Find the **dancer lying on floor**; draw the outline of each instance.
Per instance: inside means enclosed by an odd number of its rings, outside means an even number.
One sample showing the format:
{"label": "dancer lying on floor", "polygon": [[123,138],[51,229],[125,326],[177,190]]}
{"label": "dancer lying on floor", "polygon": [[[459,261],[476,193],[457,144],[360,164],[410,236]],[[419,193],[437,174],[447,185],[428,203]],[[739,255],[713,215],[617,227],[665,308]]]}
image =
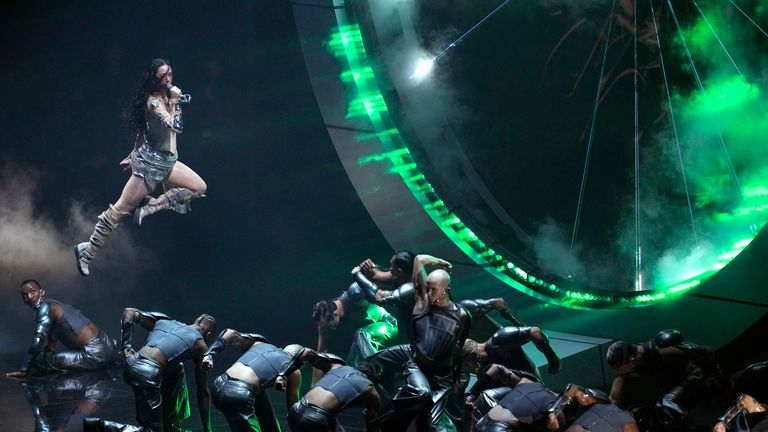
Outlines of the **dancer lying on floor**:
{"label": "dancer lying on floor", "polygon": [[[30,373],[43,373],[70,370],[96,370],[121,363],[122,359],[112,338],[78,310],[72,306],[57,300],[46,298],[46,292],[36,280],[28,280],[21,283],[21,296],[25,304],[35,310],[35,327],[33,340],[22,363],[21,370],[6,374],[12,378],[24,378]],[[67,350],[53,350],[57,343],[63,345]]]}

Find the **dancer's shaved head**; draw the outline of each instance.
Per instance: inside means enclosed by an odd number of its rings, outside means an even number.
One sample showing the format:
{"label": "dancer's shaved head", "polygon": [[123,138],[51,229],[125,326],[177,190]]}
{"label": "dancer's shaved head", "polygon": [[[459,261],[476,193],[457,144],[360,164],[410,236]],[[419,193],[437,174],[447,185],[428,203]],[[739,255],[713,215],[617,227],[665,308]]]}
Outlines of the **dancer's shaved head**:
{"label": "dancer's shaved head", "polygon": [[450,289],[450,275],[445,270],[439,269],[431,272],[427,277],[425,282],[429,303],[438,306],[446,306],[448,301],[448,292]]}
{"label": "dancer's shaved head", "polygon": [[439,269],[433,271],[428,275],[426,280],[427,284],[433,284],[437,285],[441,287],[449,287],[451,279],[449,274],[443,269]]}

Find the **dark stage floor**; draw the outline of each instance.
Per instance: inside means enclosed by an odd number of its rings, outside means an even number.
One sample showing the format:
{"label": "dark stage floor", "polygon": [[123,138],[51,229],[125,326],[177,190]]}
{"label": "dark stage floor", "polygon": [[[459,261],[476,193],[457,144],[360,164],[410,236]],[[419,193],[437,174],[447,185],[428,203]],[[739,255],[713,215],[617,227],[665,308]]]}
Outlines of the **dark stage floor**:
{"label": "dark stage floor", "polygon": [[[135,424],[133,394],[129,386],[122,381],[121,368],[110,371],[60,375],[31,379],[24,382],[2,377],[0,388],[0,432],[25,432],[41,430],[38,423],[47,422],[51,431],[82,431],[82,418],[94,416],[131,424]],[[187,380],[189,387],[191,416],[184,425],[194,431],[202,431],[196,404],[194,380],[188,369]],[[361,411],[352,409],[350,413],[342,413],[338,420],[344,431],[364,431]],[[284,394],[268,389],[269,398],[284,431],[288,431]],[[17,369],[23,354],[1,354],[0,359],[0,369],[4,373]],[[211,407],[211,421],[214,431],[229,431],[226,420],[215,408]]]}

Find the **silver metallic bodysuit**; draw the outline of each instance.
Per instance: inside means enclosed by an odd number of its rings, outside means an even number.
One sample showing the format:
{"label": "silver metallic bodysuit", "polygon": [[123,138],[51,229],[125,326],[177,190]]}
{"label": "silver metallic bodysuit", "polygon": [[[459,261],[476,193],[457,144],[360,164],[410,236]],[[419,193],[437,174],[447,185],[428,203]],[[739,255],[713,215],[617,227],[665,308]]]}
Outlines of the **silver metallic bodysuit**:
{"label": "silver metallic bodysuit", "polygon": [[147,107],[145,116],[147,128],[144,132],[144,142],[137,151],[133,152],[131,158],[132,174],[142,179],[153,188],[170,174],[178,158],[178,152],[176,148],[176,135],[182,132],[183,127],[181,106],[177,103],[173,103],[151,95],[147,102]]}
{"label": "silver metallic bodysuit", "polygon": [[155,150],[173,153],[176,147],[176,135],[181,133],[183,129],[181,106],[176,102],[176,103],[153,96],[149,96],[147,103],[145,118],[146,118],[147,128],[144,134],[145,143]]}

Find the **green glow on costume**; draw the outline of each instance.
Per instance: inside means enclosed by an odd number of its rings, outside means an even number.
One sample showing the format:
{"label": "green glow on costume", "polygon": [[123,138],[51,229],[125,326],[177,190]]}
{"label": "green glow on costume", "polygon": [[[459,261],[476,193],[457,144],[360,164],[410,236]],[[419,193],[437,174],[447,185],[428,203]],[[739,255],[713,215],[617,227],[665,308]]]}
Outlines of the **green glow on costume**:
{"label": "green glow on costume", "polygon": [[256,417],[252,417],[248,419],[248,423],[252,430],[252,431],[256,432],[260,432],[262,430],[259,423],[258,419]]}
{"label": "green glow on costume", "polygon": [[[674,298],[694,288],[723,267],[748,245],[752,238],[744,238],[743,231],[733,239],[732,249],[721,251],[714,263],[695,270],[689,270],[685,276],[678,277],[677,281],[661,289],[633,292],[593,292],[587,289],[565,288],[529,273],[485,244],[457,215],[453,214],[437,194],[416,163],[390,114],[368,59],[359,27],[354,24],[341,26],[334,30],[327,45],[329,50],[342,65],[341,81],[347,85],[351,97],[347,113],[347,119],[363,118],[369,121],[375,132],[359,135],[358,140],[379,140],[381,151],[358,159],[359,164],[380,163],[388,164],[387,173],[400,176],[414,197],[440,230],[465,254],[502,282],[519,291],[549,303],[575,309],[623,308],[644,306]],[[760,94],[759,88],[749,83],[741,76],[734,76],[708,88],[707,94],[689,103],[689,114],[708,117],[741,107],[756,100]],[[722,222],[759,215],[752,223],[764,223],[768,209],[768,187],[763,186],[767,181],[758,185],[744,184],[745,206],[727,214],[723,213],[718,216]],[[696,41],[696,47],[702,47],[705,43],[703,32]]]}
{"label": "green glow on costume", "polygon": [[362,333],[366,335],[373,348],[377,351],[391,345],[391,343],[397,337],[399,329],[396,324],[396,320],[382,307],[374,304],[368,303],[366,311],[366,319],[372,323],[359,329]]}

